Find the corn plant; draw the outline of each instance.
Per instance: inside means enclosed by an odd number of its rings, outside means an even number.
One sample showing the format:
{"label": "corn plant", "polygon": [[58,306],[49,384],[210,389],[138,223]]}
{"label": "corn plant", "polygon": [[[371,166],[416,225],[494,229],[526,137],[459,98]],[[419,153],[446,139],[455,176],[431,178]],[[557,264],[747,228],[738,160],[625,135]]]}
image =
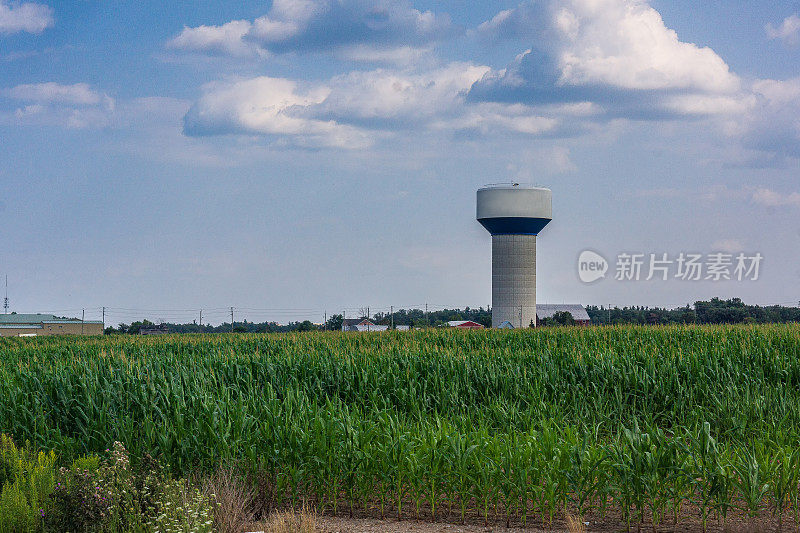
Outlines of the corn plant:
{"label": "corn plant", "polygon": [[762,446],[755,445],[751,447],[740,449],[734,456],[733,466],[736,476],[734,481],[745,506],[744,510],[752,520],[759,516],[764,499],[770,493],[771,470],[774,465],[770,460],[766,452]]}
{"label": "corn plant", "polygon": [[[780,522],[798,507],[797,460],[787,451],[800,448],[800,325],[647,327],[623,326],[559,330],[456,332],[435,330],[383,335],[316,333],[83,338],[0,339],[0,431],[37,448],[54,450],[67,466],[76,457],[101,453],[116,440],[126,442],[133,462],[149,455],[162,458],[173,476],[212,471],[222,462],[234,460],[263,468],[277,507],[312,502],[321,511],[337,513],[357,507],[406,518],[409,504],[440,519],[444,505],[458,508],[462,521],[475,512],[488,524],[493,513],[509,523],[516,515],[525,524],[531,512],[549,526],[569,504],[583,514],[618,506],[627,524],[651,516],[656,527],[670,507],[676,522],[685,502],[697,503],[704,527],[712,513],[726,521],[729,511],[759,516],[771,501]],[[739,500],[746,502],[743,510],[731,508]]]}
{"label": "corn plant", "polygon": [[798,485],[800,473],[800,450],[796,448],[785,448],[774,443],[774,451],[772,457],[772,482],[770,486],[770,495],[774,504],[774,511],[778,518],[778,528],[782,530],[783,522],[783,516],[794,494],[798,493]]}

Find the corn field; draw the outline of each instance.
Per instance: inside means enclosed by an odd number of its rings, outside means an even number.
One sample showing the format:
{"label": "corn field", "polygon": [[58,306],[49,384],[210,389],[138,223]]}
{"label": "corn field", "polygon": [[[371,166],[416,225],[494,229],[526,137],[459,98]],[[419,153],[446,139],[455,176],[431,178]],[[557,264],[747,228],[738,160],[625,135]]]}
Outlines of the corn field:
{"label": "corn field", "polygon": [[326,333],[140,337],[0,339],[0,431],[45,450],[55,450],[61,461],[104,450],[116,440],[125,443],[134,459],[149,454],[162,459],[178,474],[210,470],[231,458],[266,474],[275,506],[298,506],[311,502],[324,512],[367,512],[374,515],[448,517],[549,525],[567,510],[582,516],[612,514],[628,524],[675,522],[690,512],[696,521],[722,523],[733,516],[798,521],[800,490],[800,325],[772,326],[555,328],[531,331],[431,331],[366,334]]}

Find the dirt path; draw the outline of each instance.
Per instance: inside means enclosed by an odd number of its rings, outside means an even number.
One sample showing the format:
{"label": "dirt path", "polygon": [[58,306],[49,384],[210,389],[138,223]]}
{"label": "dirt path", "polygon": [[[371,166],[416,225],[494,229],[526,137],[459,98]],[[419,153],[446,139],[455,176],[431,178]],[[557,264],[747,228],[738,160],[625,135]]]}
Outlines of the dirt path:
{"label": "dirt path", "polygon": [[[336,517],[319,517],[317,521],[319,529],[325,533],[395,533],[404,532],[427,533],[486,533],[491,532],[524,533],[538,533],[543,530],[529,527],[524,529],[512,527],[496,526],[457,525],[445,523],[436,523],[412,520],[353,519]],[[562,533],[564,532],[553,528],[552,533]]]}

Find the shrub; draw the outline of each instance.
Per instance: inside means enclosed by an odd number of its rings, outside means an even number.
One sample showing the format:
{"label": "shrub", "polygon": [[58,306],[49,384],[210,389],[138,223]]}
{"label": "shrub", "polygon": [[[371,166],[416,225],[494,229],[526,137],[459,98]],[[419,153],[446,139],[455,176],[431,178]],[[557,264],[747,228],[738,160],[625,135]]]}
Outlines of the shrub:
{"label": "shrub", "polygon": [[59,479],[52,494],[49,512],[45,513],[46,522],[50,529],[57,531],[76,531],[134,530],[142,526],[141,506],[134,484],[134,476],[130,470],[127,452],[121,443],[115,442],[106,459],[84,457],[74,461],[72,469],[60,468]]}
{"label": "shrub", "polygon": [[187,487],[185,480],[166,479],[158,487],[158,496],[153,507],[147,510],[150,517],[146,524],[149,530],[165,533],[211,533],[213,522],[213,503],[210,496],[206,495],[195,487]]}
{"label": "shrub", "polygon": [[93,457],[84,457],[75,461],[71,469],[62,468],[59,472],[59,479],[52,494],[49,509],[44,513],[47,527],[53,531],[91,532],[122,531],[132,532],[141,531],[211,533],[213,506],[210,498],[195,488],[187,488],[185,481],[166,477],[157,462],[148,456],[143,457],[138,472],[131,469],[128,454],[122,443],[116,441],[105,458]]}
{"label": "shrub", "polygon": [[0,435],[0,482],[2,486],[0,494],[0,531],[7,533],[24,533],[41,529],[41,524],[43,508],[52,490],[55,476],[55,455],[52,451],[48,454],[32,451],[28,445],[19,449],[7,435]]}

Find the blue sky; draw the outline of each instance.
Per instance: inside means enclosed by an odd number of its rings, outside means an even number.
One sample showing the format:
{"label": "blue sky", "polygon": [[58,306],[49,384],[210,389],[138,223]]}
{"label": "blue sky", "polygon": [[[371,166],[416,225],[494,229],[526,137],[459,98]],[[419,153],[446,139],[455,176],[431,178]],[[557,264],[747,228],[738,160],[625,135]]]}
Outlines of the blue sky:
{"label": "blue sky", "polygon": [[[516,180],[552,187],[555,219],[539,236],[538,301],[679,306],[700,298],[740,296],[753,303],[798,303],[800,253],[800,1],[742,1],[542,0],[523,2],[312,0],[225,3],[155,2],[0,2],[0,272],[9,274],[12,310],[74,314],[84,307],[93,319],[105,305],[112,323],[139,318],[189,320],[203,307],[206,320],[224,321],[226,307],[235,306],[241,318],[286,321],[357,308],[485,306],[490,301],[490,238],[474,220],[475,189],[483,184]],[[614,261],[622,252],[676,256],[682,252],[763,255],[759,279],[743,281],[613,280]],[[585,248],[600,252],[612,266],[607,278],[592,284],[580,283],[576,258]]]}

